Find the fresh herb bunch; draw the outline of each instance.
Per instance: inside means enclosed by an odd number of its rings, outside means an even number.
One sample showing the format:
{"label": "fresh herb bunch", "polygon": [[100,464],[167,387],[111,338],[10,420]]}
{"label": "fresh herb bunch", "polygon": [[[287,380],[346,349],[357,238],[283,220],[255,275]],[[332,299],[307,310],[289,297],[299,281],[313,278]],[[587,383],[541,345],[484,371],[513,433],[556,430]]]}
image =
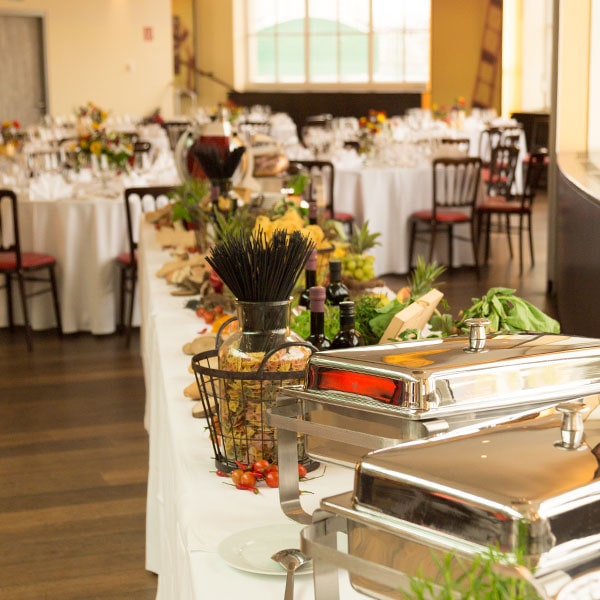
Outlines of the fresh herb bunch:
{"label": "fresh herb bunch", "polygon": [[[339,329],[339,311],[338,307],[326,303],[324,315],[324,330],[325,336],[331,340],[337,333]],[[293,331],[304,339],[307,339],[310,334],[310,310],[303,310],[292,317],[290,326]]]}
{"label": "fresh herb bunch", "polygon": [[486,331],[493,333],[541,332],[546,333],[560,333],[560,324],[529,302],[515,295],[516,289],[499,287],[489,288],[487,293],[482,298],[473,298],[471,306],[462,312],[457,320],[453,319],[452,315],[437,313],[432,317],[430,324],[432,331],[440,333],[442,336],[468,332],[468,327],[465,323],[467,319],[481,317],[487,318],[491,321]]}
{"label": "fresh herb bunch", "polygon": [[210,213],[210,186],[208,180],[193,178],[185,181],[182,185],[178,187],[174,194],[175,202],[173,203],[171,217],[172,221],[182,221],[186,223],[203,223],[208,220]]}
{"label": "fresh herb bunch", "polygon": [[432,555],[440,575],[434,582],[423,576],[411,577],[410,590],[405,596],[411,600],[476,600],[539,600],[540,596],[528,582],[516,576],[506,574],[507,565],[523,565],[523,558],[511,558],[491,547],[485,554],[476,555],[472,561],[462,560],[453,553],[448,553],[441,558]]}

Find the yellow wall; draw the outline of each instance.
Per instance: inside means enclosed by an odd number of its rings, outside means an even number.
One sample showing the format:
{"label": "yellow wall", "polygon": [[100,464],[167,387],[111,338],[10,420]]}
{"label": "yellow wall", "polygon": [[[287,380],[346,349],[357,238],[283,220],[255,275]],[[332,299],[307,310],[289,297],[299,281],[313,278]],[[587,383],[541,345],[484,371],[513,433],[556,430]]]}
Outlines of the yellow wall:
{"label": "yellow wall", "polygon": [[586,150],[588,141],[588,108],[590,35],[591,0],[578,0],[578,8],[574,11],[571,3],[564,0],[560,4],[559,27],[559,50],[557,91],[558,89],[557,120],[557,152],[576,152]]}
{"label": "yellow wall", "polygon": [[[481,47],[483,26],[486,12],[487,1],[477,0],[432,0],[432,47],[431,98],[433,104],[450,106],[458,96],[464,96],[470,107]],[[500,86],[496,85],[494,106],[499,110],[500,98]]]}
{"label": "yellow wall", "polygon": [[[232,0],[195,0],[197,27],[197,64],[200,69],[212,73],[218,78],[232,86],[234,85],[234,56],[233,7]],[[226,100],[227,96],[227,88],[210,80],[206,77],[199,77],[197,82],[198,102],[200,106],[214,106]],[[236,10],[240,10],[241,6],[236,6]]]}
{"label": "yellow wall", "polygon": [[[44,15],[45,19],[48,85],[48,111],[55,115],[71,114],[76,107],[91,101],[116,114],[146,115],[159,106],[165,115],[173,112],[171,17],[170,0],[23,0],[17,3],[10,0],[0,0],[0,10],[7,13]],[[153,27],[153,41],[143,41],[143,27]]]}

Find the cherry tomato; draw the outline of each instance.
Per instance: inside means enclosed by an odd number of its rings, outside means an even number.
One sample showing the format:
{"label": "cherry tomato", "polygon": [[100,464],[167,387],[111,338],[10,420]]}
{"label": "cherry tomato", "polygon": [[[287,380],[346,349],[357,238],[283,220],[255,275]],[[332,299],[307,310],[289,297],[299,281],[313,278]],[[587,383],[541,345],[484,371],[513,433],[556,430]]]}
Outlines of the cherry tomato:
{"label": "cherry tomato", "polygon": [[273,488],[277,488],[279,485],[279,474],[277,470],[272,470],[274,471],[269,471],[266,475],[265,479],[267,486]]}
{"label": "cherry tomato", "polygon": [[250,472],[244,472],[241,477],[240,482],[243,485],[249,487],[255,487],[256,485],[256,477]]}
{"label": "cherry tomato", "polygon": [[244,474],[244,471],[240,469],[233,470],[230,475],[232,482],[237,485],[239,483],[241,483],[241,479],[243,474]]}
{"label": "cherry tomato", "polygon": [[302,478],[306,476],[307,472],[307,470],[305,466],[301,464],[298,464],[298,474],[300,478]]}
{"label": "cherry tomato", "polygon": [[265,472],[267,472],[270,465],[269,461],[265,459],[261,459],[256,461],[252,464],[252,471],[264,473]]}

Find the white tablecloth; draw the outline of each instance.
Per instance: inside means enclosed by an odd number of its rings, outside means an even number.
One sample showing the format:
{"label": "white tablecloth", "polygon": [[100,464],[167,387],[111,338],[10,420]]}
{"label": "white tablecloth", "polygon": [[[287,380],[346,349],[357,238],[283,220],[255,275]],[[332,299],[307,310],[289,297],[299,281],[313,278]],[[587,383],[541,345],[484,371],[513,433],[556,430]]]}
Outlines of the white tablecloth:
{"label": "white tablecloth", "polygon": [[[283,598],[285,577],[253,574],[233,568],[223,561],[217,552],[218,543],[233,533],[262,526],[292,523],[279,508],[278,490],[264,487],[258,496],[224,484],[225,480],[216,476],[212,450],[204,420],[192,418],[192,402],[183,396],[183,389],[194,380],[188,369],[191,359],[182,352],[183,344],[192,340],[203,325],[193,311],[184,309],[185,299],[172,296],[164,280],[156,277],[155,272],[169,257],[156,246],[154,229],[144,225],[141,232],[139,255],[142,322],[142,348],[147,398],[145,423],[149,433],[149,467],[147,509],[146,568],[159,574],[157,598],[163,600],[203,600],[217,597],[223,600]],[[352,489],[353,470],[329,464],[324,477],[302,484],[301,488],[314,493],[302,496],[305,509],[312,513],[322,497]],[[313,599],[312,577],[305,575],[296,577],[296,600]],[[344,572],[342,579],[342,598],[365,598],[351,589]]]}
{"label": "white tablecloth", "polygon": [[[370,232],[380,232],[379,245],[369,252],[375,256],[375,269],[377,275],[394,273],[401,274],[408,273],[409,235],[408,218],[413,211],[432,208],[432,171],[430,163],[422,166],[408,167],[398,167],[392,166],[380,167],[370,166],[353,169],[337,169],[334,190],[336,211],[350,212],[354,215],[357,225],[361,226],[368,220]],[[454,239],[454,267],[475,264],[470,243]],[[443,264],[447,259],[447,243],[444,236],[438,236],[434,258]],[[428,245],[417,241],[413,262],[420,253],[428,257]],[[464,235],[466,230],[463,225],[456,228],[455,234]]]}
{"label": "white tablecloth", "polygon": [[[101,182],[79,183],[71,186],[68,197],[56,199],[29,199],[27,191],[18,194],[21,246],[23,250],[51,254],[57,261],[56,271],[63,329],[65,333],[88,331],[94,334],[110,334],[116,330],[120,287],[115,258],[128,249],[123,191],[126,185],[147,185],[142,178],[132,175],[128,178],[109,182],[105,190]],[[40,330],[56,326],[50,295],[40,295],[29,299],[30,319],[33,329]],[[23,323],[20,304],[14,285],[14,298],[15,322]],[[0,327],[7,325],[6,305],[3,300],[0,304]],[[176,184],[174,167],[170,172],[168,183]],[[134,325],[140,323],[137,307],[134,314]],[[10,213],[5,210],[8,205],[4,202],[3,209],[6,218]]]}

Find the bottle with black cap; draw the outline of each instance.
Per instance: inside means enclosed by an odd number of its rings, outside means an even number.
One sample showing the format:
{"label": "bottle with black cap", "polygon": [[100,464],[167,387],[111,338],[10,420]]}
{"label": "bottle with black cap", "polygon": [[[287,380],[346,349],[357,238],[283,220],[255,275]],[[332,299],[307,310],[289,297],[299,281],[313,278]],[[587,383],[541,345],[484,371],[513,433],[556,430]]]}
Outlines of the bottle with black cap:
{"label": "bottle with black cap", "polygon": [[309,256],[305,266],[305,289],[301,292],[299,300],[299,305],[309,309],[309,302],[310,304],[309,292],[310,288],[316,285],[317,255],[317,251],[313,250]]}
{"label": "bottle with black cap", "polygon": [[324,332],[324,317],[326,292],[324,287],[320,286],[314,286],[309,289],[310,303],[310,334],[306,340],[315,346],[319,350],[326,350],[331,348],[331,342],[326,336]]}
{"label": "bottle with black cap", "polygon": [[355,306],[353,301],[343,301],[339,304],[340,318],[340,330],[331,342],[331,348],[336,349],[349,348],[358,346],[362,346],[364,342],[362,337],[355,327]]}
{"label": "bottle with black cap", "polygon": [[330,281],[326,288],[326,295],[327,301],[334,305],[339,305],[340,302],[348,300],[349,296],[349,291],[345,284],[342,281],[342,263],[338,260],[331,260],[329,263],[329,269]]}

